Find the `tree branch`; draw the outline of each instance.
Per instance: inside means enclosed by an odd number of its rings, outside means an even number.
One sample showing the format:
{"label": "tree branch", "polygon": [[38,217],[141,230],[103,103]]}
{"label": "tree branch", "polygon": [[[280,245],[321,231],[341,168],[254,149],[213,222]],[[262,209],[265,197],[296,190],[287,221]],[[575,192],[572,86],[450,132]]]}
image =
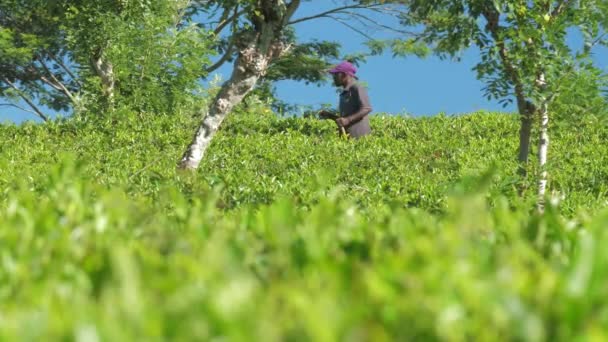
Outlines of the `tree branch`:
{"label": "tree branch", "polygon": [[[219,19],[218,23],[221,23],[226,21],[229,15],[233,8],[231,7],[227,7],[223,10],[222,14]],[[213,15],[216,15],[214,14],[218,12],[213,12]],[[219,4],[218,7],[216,10],[219,10]]]}
{"label": "tree branch", "polygon": [[31,113],[38,115],[36,114],[39,114],[34,111],[20,106],[19,106],[15,104],[9,103],[0,103],[0,106],[9,106],[14,107],[20,110]]}
{"label": "tree branch", "polygon": [[571,1],[567,0],[562,0],[555,8],[550,14],[551,18],[554,18],[560,15],[569,3]]}
{"label": "tree branch", "polygon": [[587,44],[584,45],[583,52],[585,55],[589,55],[592,51],[594,47],[595,47],[599,44],[603,43],[604,40],[607,35],[608,37],[608,32],[603,32],[605,33],[600,34],[597,38]]}
{"label": "tree branch", "polygon": [[350,24],[344,20],[343,19],[328,15],[324,17],[326,17],[334,20],[338,22],[352,30],[357,33],[370,40],[374,40],[374,38],[369,35],[361,30]]}
{"label": "tree branch", "polygon": [[236,38],[234,37],[236,29],[237,22],[234,20],[244,12],[244,10],[238,12],[238,6],[234,8],[233,19],[223,21],[227,24],[231,23],[233,32],[228,45],[224,54],[218,61],[209,67],[204,70],[209,74],[213,72],[221,67],[225,63],[228,61],[234,52],[234,48],[236,43]]}
{"label": "tree branch", "polygon": [[234,41],[232,38],[223,56],[215,63],[209,67],[204,70],[208,73],[208,74],[213,72],[221,67],[224,63],[228,61],[228,60],[232,55],[234,51]]}
{"label": "tree branch", "polygon": [[192,0],[187,0],[187,2],[182,5],[181,9],[178,9],[178,11],[176,11],[173,28],[174,27],[179,29],[180,24],[187,13],[188,9],[191,5]]}
{"label": "tree branch", "polygon": [[509,56],[509,53],[505,45],[504,40],[501,39],[498,33],[500,29],[499,22],[499,14],[494,11],[483,10],[483,14],[487,22],[487,26],[486,27],[492,36],[499,50],[499,54],[506,72],[514,87],[516,97],[520,106],[525,104],[526,108],[522,107],[518,108],[521,114],[525,114],[529,112],[528,103],[525,96],[522,82]]}
{"label": "tree branch", "polygon": [[369,9],[380,6],[379,4],[374,4],[370,5],[352,5],[344,6],[332,9],[312,16],[304,17],[288,22],[287,25],[291,25],[302,22],[320,18],[322,17],[326,17],[331,14],[335,14],[335,13],[349,9]]}
{"label": "tree branch", "polygon": [[48,85],[54,89],[58,91],[62,91],[61,87],[56,84],[52,81],[46,77],[44,76],[40,76],[40,80],[41,80]]}
{"label": "tree branch", "polygon": [[[363,25],[367,27],[377,26],[391,32],[408,35],[414,36],[418,36],[419,34],[415,32],[404,30],[399,29],[383,24],[376,20],[374,20],[363,14],[350,11],[346,11],[342,13],[344,13],[352,16],[359,21]],[[368,22],[367,25],[364,21]]]}
{"label": "tree branch", "polygon": [[[66,86],[52,73],[41,58],[38,58],[38,60],[45,71],[51,78],[52,79],[54,83],[54,88],[62,92],[75,104],[76,100],[72,93],[68,90]],[[51,86],[53,86],[53,84],[48,80],[44,77],[41,77],[41,79]]]}
{"label": "tree branch", "polygon": [[244,13],[244,10],[239,11],[237,6],[235,6],[234,9],[233,13],[230,17],[224,18],[230,10],[231,9],[226,9],[223,15],[221,16],[223,17],[220,21],[217,27],[213,31],[216,36],[220,34],[226,26],[227,26],[235,20],[241,15]]}
{"label": "tree branch", "polygon": [[7,78],[2,76],[2,80],[6,83],[17,92],[17,93],[34,111],[43,121],[47,122],[50,119],[43,113],[42,113],[29,97],[24,93],[13,83]]}
{"label": "tree branch", "polygon": [[405,15],[409,14],[405,11],[401,11],[390,7],[375,7],[367,8],[371,11],[382,14],[392,16],[398,19],[400,15]]}
{"label": "tree branch", "polygon": [[286,14],[284,15],[283,22],[283,26],[285,26],[289,25],[289,21],[299,7],[301,3],[301,0],[292,0],[289,4],[287,8]]}
{"label": "tree branch", "polygon": [[78,79],[72,71],[58,58],[55,55],[48,51],[45,52],[49,55],[49,57],[54,61],[66,72],[79,87],[82,87],[82,85]]}

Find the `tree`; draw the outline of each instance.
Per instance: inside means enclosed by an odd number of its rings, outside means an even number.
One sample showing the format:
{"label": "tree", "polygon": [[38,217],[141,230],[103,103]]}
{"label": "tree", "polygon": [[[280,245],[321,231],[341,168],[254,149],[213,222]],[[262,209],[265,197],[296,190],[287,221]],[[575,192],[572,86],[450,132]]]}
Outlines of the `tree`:
{"label": "tree", "polygon": [[173,112],[195,95],[199,80],[207,74],[204,65],[208,65],[212,39],[207,31],[190,22],[188,11],[191,0],[171,0],[153,1],[139,0],[126,2],[113,0],[95,1],[73,1],[65,1],[62,10],[66,19],[66,41],[76,63],[83,67],[83,77],[88,79],[94,77],[87,90],[95,94],[100,93],[106,109],[118,105],[143,112]]}
{"label": "tree", "polygon": [[[453,57],[468,46],[475,45],[481,50],[481,62],[475,67],[478,77],[486,82],[485,92],[487,96],[508,103],[515,99],[521,120],[518,159],[520,163],[519,173],[525,177],[527,173],[533,123],[536,117],[539,126],[538,151],[538,164],[540,172],[538,176],[538,209],[543,211],[547,180],[547,156],[549,144],[549,126],[550,110],[574,74],[593,73],[594,66],[587,60],[594,46],[605,43],[608,13],[608,2],[600,0],[543,0],[535,1],[513,0],[503,1],[481,0],[404,0],[396,2],[406,5],[409,10],[402,15],[402,23],[409,27],[422,27],[420,34],[416,39],[430,45],[440,57]],[[584,36],[584,46],[577,48],[569,47],[566,37],[574,30],[578,30]],[[585,97],[567,100],[587,101]]]}
{"label": "tree", "polygon": [[89,107],[88,113],[100,112],[118,105],[141,111],[160,112],[173,111],[195,98],[199,79],[207,74],[204,67],[209,61],[212,39],[207,32],[188,21],[189,0],[128,1],[112,0],[90,1],[80,0],[34,1],[14,0],[0,0],[0,96],[12,100],[7,105],[19,107],[17,100],[25,101],[37,115],[46,121],[47,117],[40,109],[40,104],[55,110]]}
{"label": "tree", "polygon": [[80,85],[72,70],[64,62],[67,52],[58,42],[61,40],[60,22],[47,10],[47,6],[42,1],[0,0],[0,96],[7,98],[12,101],[4,105],[11,105],[20,108],[17,103],[19,99],[28,104],[33,112],[44,120],[49,119],[38,106],[43,105],[57,110],[67,108],[76,98]]}
{"label": "tree", "polygon": [[[184,169],[196,169],[212,139],[226,116],[261,82],[283,78],[299,78],[312,81],[322,78],[326,65],[321,58],[310,58],[310,50],[323,51],[329,55],[335,52],[328,45],[309,45],[308,47],[296,44],[292,26],[300,22],[324,18],[330,19],[347,26],[368,40],[373,39],[363,30],[356,27],[357,23],[367,26],[381,27],[386,25],[368,18],[362,11],[372,11],[394,15],[399,14],[399,7],[384,5],[385,1],[346,1],[332,9],[308,17],[294,18],[303,0],[250,0],[206,1],[195,1],[193,12],[205,12],[220,18],[212,29],[218,36],[225,28],[230,28],[230,32],[221,44],[224,55],[209,71],[229,60],[235,55],[232,75],[225,83],[203,117],[202,122],[177,167]],[[293,60],[302,61],[303,68],[293,68]],[[344,17],[353,19],[353,23],[349,23]]]}

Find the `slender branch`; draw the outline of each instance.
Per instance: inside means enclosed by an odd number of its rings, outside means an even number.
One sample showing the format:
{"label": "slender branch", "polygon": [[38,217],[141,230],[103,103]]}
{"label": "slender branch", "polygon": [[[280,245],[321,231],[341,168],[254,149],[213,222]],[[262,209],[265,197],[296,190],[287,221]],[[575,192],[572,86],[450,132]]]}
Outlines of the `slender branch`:
{"label": "slender branch", "polygon": [[44,76],[40,76],[40,80],[41,80],[48,85],[54,89],[60,91],[62,91],[61,87],[56,84],[52,81],[46,77]]}
{"label": "slender branch", "polygon": [[82,85],[74,73],[58,58],[53,54],[51,52],[47,51],[47,53],[50,57],[52,59],[72,78],[80,88]]}
{"label": "slender branch", "polygon": [[374,40],[375,39],[363,31],[350,24],[344,20],[343,19],[327,15],[326,17],[334,20],[338,22],[352,30],[357,33],[370,40]]}
{"label": "slender branch", "polygon": [[209,67],[205,70],[208,74],[213,72],[218,69],[226,62],[227,62],[234,52],[234,40],[231,40],[223,56],[215,63]]}
{"label": "slender branch", "polygon": [[[239,11],[237,5],[234,9],[233,14],[228,18],[221,20],[220,21],[218,25],[214,30],[214,34],[217,36],[218,35],[223,31],[225,27],[234,22],[238,17],[244,13],[244,10]],[[227,12],[230,9],[226,9]]]}
{"label": "slender branch", "polygon": [[571,1],[567,0],[562,0],[554,9],[551,13],[549,17],[554,18],[560,15],[569,3]]}
{"label": "slender branch", "polygon": [[3,81],[16,91],[19,96],[32,108],[37,115],[45,121],[45,122],[49,120],[49,118],[41,111],[38,108],[28,96],[24,93],[13,83],[7,78],[6,77],[2,77]]}
{"label": "slender branch", "polygon": [[302,22],[320,18],[325,17],[331,14],[335,14],[335,13],[349,9],[369,9],[380,6],[379,4],[373,4],[371,5],[352,5],[344,6],[332,9],[312,16],[304,17],[288,22],[287,25],[291,25]]}
{"label": "slender branch", "polygon": [[375,7],[371,8],[367,8],[371,11],[382,14],[392,16],[398,19],[400,15],[405,15],[409,14],[405,11],[402,11],[398,10],[393,7]]}
{"label": "slender branch", "polygon": [[[412,31],[398,29],[384,24],[380,21],[374,20],[363,14],[350,11],[346,11],[342,13],[344,13],[352,16],[364,25],[364,26],[369,27],[376,26],[395,33],[403,34],[408,35],[417,36],[420,34]],[[364,21],[368,22],[366,25]]]}
{"label": "slender branch", "polygon": [[19,106],[15,104],[9,103],[0,103],[0,106],[9,106],[14,107],[20,110],[31,113],[36,114],[38,114],[35,111]]}
{"label": "slender branch", "polygon": [[[62,92],[67,96],[68,96],[73,103],[77,102],[76,101],[75,97],[73,95],[67,88],[49,69],[41,58],[37,58],[43,68],[46,72],[51,78],[55,84],[55,89],[56,89]],[[40,77],[46,82],[52,86],[51,82],[45,79],[45,77]]]}
{"label": "slender branch", "polygon": [[375,33],[377,30],[378,32],[378,27],[373,27],[373,25],[372,24],[367,22],[361,18],[353,14],[350,15],[352,15],[352,19],[356,21],[369,31],[374,31],[369,33]]}
{"label": "slender branch", "polygon": [[583,50],[585,54],[587,54],[591,53],[592,49],[598,45],[599,44],[603,42],[605,37],[608,36],[608,32],[605,32],[600,35],[592,42],[587,45],[585,45],[584,50]]}
{"label": "slender branch", "polygon": [[[229,43],[223,56],[215,63],[209,67],[204,70],[208,74],[213,72],[221,67],[225,63],[228,61],[234,52],[234,48],[236,44],[236,36],[235,38],[237,27],[237,22],[235,19],[226,22],[232,24],[232,35],[230,39]],[[244,11],[237,12],[238,6],[233,10],[235,10],[234,17],[238,17]]]}
{"label": "slender branch", "polygon": [[299,7],[301,3],[301,0],[292,0],[289,4],[285,15],[283,19],[283,26],[284,26],[288,25],[289,21]]}
{"label": "slender branch", "polygon": [[507,74],[513,83],[516,89],[516,96],[523,100],[524,98],[522,83],[509,56],[508,51],[506,47],[503,39],[499,36],[498,31],[500,30],[499,21],[499,17],[498,13],[494,12],[484,11],[483,14],[487,22],[487,26],[486,27],[490,32],[496,44],[499,49],[499,54],[504,65],[506,70]]}
{"label": "slender branch", "polygon": [[[226,23],[229,15],[233,8],[229,7],[225,7],[222,13],[222,14],[217,22],[214,22],[215,25],[215,23],[219,24],[218,27]],[[219,9],[220,8],[216,9],[219,10]],[[215,15],[215,13],[212,14]]]}

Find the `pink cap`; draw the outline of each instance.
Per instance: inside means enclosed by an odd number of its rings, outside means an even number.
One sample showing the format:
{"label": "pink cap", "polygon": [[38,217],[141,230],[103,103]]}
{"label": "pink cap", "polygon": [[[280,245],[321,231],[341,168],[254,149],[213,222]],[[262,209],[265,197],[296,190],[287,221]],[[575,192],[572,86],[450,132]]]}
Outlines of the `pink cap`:
{"label": "pink cap", "polygon": [[357,70],[355,66],[349,62],[347,61],[343,61],[345,62],[342,62],[328,72],[333,74],[341,72],[351,76],[355,76]]}

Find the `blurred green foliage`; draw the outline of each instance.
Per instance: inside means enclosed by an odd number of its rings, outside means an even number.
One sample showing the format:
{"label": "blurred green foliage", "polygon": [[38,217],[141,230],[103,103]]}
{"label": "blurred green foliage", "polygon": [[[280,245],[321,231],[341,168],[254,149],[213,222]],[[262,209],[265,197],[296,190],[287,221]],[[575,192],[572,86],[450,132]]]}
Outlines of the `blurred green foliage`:
{"label": "blurred green foliage", "polygon": [[0,125],[0,339],[5,340],[247,340],[391,341],[396,340],[527,340],[605,340],[608,336],[608,248],[606,197],[606,127],[593,118],[580,118],[575,126],[556,126],[551,151],[551,200],[544,215],[532,213],[533,194],[517,197],[515,156],[518,117],[506,114],[480,112],[464,116],[409,119],[376,115],[372,120],[373,136],[352,142],[338,137],[331,122],[300,118],[278,119],[263,108],[251,109],[255,114],[237,113],[230,117],[217,136],[199,170],[195,174],[177,172],[174,167],[198,120],[190,117],[126,115],[118,112],[99,119],[77,118],[44,125]]}

